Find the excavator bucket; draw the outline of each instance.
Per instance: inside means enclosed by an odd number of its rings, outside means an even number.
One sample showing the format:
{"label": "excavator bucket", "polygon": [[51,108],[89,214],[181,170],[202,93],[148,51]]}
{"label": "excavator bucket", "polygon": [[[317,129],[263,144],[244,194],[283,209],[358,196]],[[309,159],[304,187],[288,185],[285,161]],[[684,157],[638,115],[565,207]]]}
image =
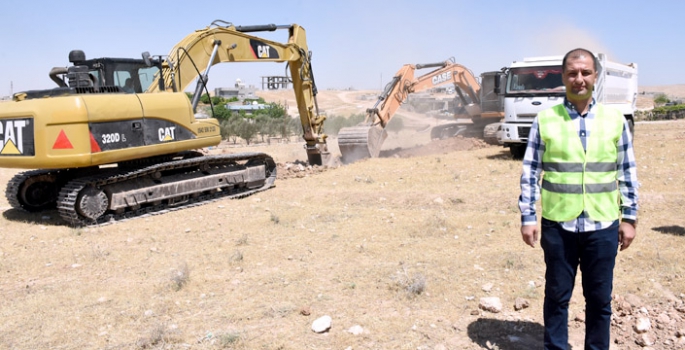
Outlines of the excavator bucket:
{"label": "excavator bucket", "polygon": [[361,159],[378,157],[382,145],[387,136],[387,132],[379,125],[369,125],[362,124],[351,127],[343,128],[338,132],[338,144],[341,154],[343,163],[351,163]]}

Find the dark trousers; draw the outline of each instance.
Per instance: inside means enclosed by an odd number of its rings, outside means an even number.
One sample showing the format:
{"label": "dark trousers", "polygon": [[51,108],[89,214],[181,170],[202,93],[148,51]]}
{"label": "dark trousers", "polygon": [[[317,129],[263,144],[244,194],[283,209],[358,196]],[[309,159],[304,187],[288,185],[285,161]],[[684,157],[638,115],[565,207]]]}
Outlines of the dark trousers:
{"label": "dark trousers", "polygon": [[608,350],[610,342],[611,300],[613,277],[613,271],[618,248],[618,221],[606,229],[588,232],[570,232],[563,229],[560,224],[542,218],[541,240],[546,266],[546,279],[543,318],[545,327],[544,340],[544,349],[550,350],[568,349],[568,309],[574,286],[578,265],[582,275],[582,284],[585,301],[586,317],[585,350]]}

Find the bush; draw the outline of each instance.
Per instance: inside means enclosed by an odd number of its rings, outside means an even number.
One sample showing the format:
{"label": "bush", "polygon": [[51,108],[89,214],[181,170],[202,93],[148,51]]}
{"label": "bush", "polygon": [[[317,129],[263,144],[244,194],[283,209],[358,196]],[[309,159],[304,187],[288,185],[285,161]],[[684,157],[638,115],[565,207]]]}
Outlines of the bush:
{"label": "bush", "polygon": [[654,100],[653,100],[656,105],[662,105],[667,103],[670,102],[670,101],[666,95],[662,93],[655,95]]}
{"label": "bush", "polygon": [[326,121],[324,123],[324,133],[331,135],[337,135],[342,128],[356,125],[364,121],[366,115],[360,114],[354,114],[349,117],[338,116],[332,115],[327,117]]}

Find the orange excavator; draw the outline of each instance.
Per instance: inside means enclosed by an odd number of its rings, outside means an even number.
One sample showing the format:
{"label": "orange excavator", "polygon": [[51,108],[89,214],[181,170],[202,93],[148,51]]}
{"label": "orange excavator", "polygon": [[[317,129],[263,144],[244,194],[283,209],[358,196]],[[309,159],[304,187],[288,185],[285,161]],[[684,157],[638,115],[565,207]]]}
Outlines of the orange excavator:
{"label": "orange excavator", "polygon": [[[485,91],[477,79],[470,70],[462,65],[455,63],[454,57],[443,62],[423,64],[407,64],[402,67],[385,87],[378,99],[372,108],[367,109],[365,121],[357,125],[341,129],[338,134],[338,144],[341,154],[343,163],[350,163],[361,159],[378,157],[382,145],[387,136],[385,128],[394,115],[410,94],[424,91],[450,83],[454,84],[457,93],[462,106],[476,127],[481,128],[488,124],[499,121],[504,115],[501,101],[498,92],[503,76],[502,72],[489,72],[481,74],[481,78],[491,89]],[[463,124],[449,123],[434,127],[431,131],[432,138],[443,138],[453,136],[466,128]],[[428,73],[415,78],[415,71],[426,68],[438,68]]]}

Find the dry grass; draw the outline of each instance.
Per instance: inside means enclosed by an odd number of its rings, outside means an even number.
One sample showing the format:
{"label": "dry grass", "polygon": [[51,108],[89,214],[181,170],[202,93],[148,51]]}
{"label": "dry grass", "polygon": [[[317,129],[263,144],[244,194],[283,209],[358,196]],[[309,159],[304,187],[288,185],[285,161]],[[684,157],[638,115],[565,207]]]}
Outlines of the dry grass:
{"label": "dry grass", "polygon": [[[172,213],[95,228],[74,229],[61,225],[57,213],[25,214],[10,210],[4,196],[0,201],[4,216],[0,225],[0,349],[127,349],[131,348],[198,349],[416,349],[481,349],[487,347],[483,337],[498,345],[506,335],[518,335],[541,325],[544,264],[540,248],[530,249],[520,240],[517,201],[520,164],[496,146],[465,152],[454,152],[411,158],[384,158],[367,160],[307,177],[278,181],[275,189],[240,200],[225,200]],[[632,248],[619,254],[615,294],[635,293],[654,305],[664,300],[664,292],[685,293],[685,260],[681,249],[685,238],[683,156],[685,145],[685,122],[637,124],[636,143],[642,188],[639,235]],[[273,146],[277,162],[305,158],[301,144]],[[505,310],[500,315],[478,312],[479,297],[500,296]],[[316,334],[309,329],[313,320],[329,314],[334,322],[328,334]],[[512,310],[516,297],[528,298],[531,307],[517,312]],[[570,307],[573,314],[583,310],[579,287]],[[0,183],[5,183],[16,171],[0,168]],[[357,324],[366,331],[357,336],[346,331]],[[481,289],[487,282],[494,284],[489,294]],[[491,328],[493,321],[502,326],[502,333]]]}

